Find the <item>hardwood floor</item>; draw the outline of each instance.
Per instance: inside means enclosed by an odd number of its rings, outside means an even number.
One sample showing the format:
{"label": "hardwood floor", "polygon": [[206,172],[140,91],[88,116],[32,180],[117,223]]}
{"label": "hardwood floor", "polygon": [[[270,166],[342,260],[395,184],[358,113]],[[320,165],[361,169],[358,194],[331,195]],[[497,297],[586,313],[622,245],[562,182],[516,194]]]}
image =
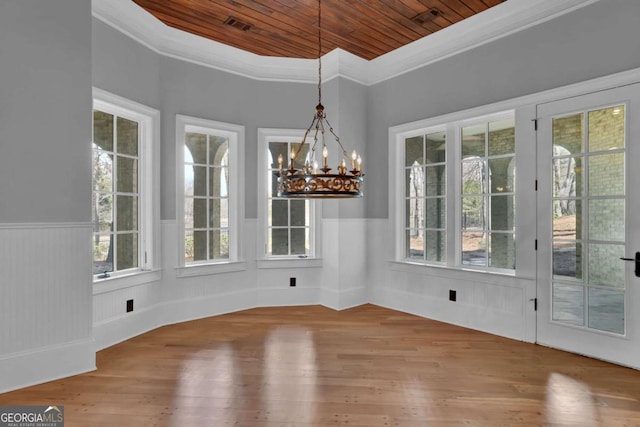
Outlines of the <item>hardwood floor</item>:
{"label": "hardwood floor", "polygon": [[362,426],[522,426],[545,425],[580,426],[640,426],[640,372],[580,356],[449,325],[371,305],[366,305],[339,312],[321,306],[261,308],[163,327],[97,353],[97,371],[0,395],[0,405],[64,405],[66,426]]}

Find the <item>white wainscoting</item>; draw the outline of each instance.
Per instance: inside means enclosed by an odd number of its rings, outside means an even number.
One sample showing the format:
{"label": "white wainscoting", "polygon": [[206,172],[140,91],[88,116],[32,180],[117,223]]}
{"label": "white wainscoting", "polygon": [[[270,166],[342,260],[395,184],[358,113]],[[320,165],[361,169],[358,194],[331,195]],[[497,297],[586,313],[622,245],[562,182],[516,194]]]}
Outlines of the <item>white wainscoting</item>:
{"label": "white wainscoting", "polygon": [[[527,329],[524,312],[528,307],[526,289],[532,285],[534,279],[482,272],[475,272],[444,268],[407,265],[393,262],[393,245],[389,245],[391,233],[387,219],[372,219],[368,221],[369,251],[367,283],[369,283],[370,301],[378,305],[436,320],[519,340],[528,340]],[[449,301],[449,290],[456,290],[456,302]]]}
{"label": "white wainscoting", "polygon": [[0,224],[0,392],[6,391],[95,369],[95,355],[92,337],[91,252],[91,223],[56,223],[52,224]]}

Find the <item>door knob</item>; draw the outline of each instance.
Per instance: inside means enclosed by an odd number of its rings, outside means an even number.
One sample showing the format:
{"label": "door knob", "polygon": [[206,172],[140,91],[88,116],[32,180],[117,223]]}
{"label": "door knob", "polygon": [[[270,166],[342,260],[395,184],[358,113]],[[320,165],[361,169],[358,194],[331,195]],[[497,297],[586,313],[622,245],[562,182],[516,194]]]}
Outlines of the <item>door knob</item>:
{"label": "door knob", "polygon": [[640,277],[640,252],[636,252],[635,254],[635,258],[631,258],[621,257],[620,259],[624,261],[628,261],[636,263],[635,264],[635,275],[636,277]]}

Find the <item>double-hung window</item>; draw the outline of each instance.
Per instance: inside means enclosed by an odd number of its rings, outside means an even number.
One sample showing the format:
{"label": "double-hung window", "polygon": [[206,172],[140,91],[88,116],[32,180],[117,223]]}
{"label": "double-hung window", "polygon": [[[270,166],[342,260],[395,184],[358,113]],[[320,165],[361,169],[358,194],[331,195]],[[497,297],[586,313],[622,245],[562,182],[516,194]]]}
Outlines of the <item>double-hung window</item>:
{"label": "double-hung window", "polygon": [[93,275],[96,280],[153,269],[153,231],[157,213],[154,209],[154,194],[151,183],[153,178],[153,140],[158,138],[158,111],[94,88],[92,160]]}
{"label": "double-hung window", "polygon": [[239,196],[240,188],[239,157],[245,129],[241,126],[184,116],[177,116],[176,127],[180,176],[178,214],[181,219],[180,266],[227,263],[237,261],[239,252]]}
{"label": "double-hung window", "polygon": [[[278,183],[275,174],[278,170],[278,156],[287,159],[292,150],[298,148],[305,131],[281,129],[259,129],[259,169],[260,179],[265,185],[259,189],[259,208],[263,231],[260,243],[263,248],[263,259],[300,259],[317,257],[316,240],[315,234],[317,229],[315,215],[317,201],[300,199],[296,200],[278,197]],[[298,157],[305,158],[310,144],[306,144]]]}
{"label": "double-hung window", "polygon": [[396,259],[403,262],[494,270],[515,270],[515,123],[513,111],[476,118],[463,118],[444,122],[428,121],[399,126],[391,131],[397,149],[393,165],[397,179],[394,199],[397,237]]}

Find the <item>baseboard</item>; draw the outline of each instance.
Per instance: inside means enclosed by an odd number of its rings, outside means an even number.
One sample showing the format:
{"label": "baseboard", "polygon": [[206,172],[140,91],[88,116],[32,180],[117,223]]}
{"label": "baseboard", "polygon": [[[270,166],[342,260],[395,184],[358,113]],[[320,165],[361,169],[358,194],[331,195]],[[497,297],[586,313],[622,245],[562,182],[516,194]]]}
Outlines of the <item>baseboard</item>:
{"label": "baseboard", "polygon": [[365,304],[369,302],[367,290],[364,286],[359,288],[355,288],[338,291],[330,289],[322,289],[320,303],[327,307],[338,311],[354,307]]}
{"label": "baseboard", "polygon": [[0,359],[0,394],[26,387],[92,371],[96,369],[95,360],[95,344],[93,339],[78,341],[6,356]]}
{"label": "baseboard", "polygon": [[104,322],[94,323],[93,331],[95,342],[95,351],[101,350],[162,326],[161,319],[162,305],[158,305],[143,310],[131,312],[127,314]]}

